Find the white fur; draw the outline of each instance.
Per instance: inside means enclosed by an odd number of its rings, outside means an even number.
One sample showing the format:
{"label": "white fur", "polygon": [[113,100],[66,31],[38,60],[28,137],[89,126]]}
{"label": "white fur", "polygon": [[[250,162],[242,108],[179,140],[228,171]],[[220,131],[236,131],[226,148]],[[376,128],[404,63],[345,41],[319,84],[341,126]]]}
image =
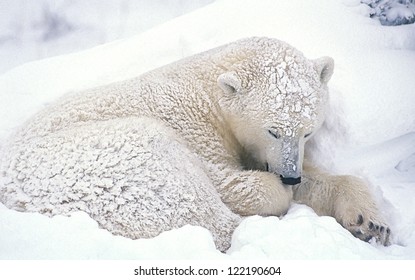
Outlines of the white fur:
{"label": "white fur", "polygon": [[[232,232],[244,215],[280,215],[286,212],[293,198],[315,207],[319,213],[334,215],[349,231],[357,230],[347,225],[363,214],[367,230],[371,221],[383,224],[368,194],[363,203],[353,189],[333,201],[333,192],[338,192],[338,185],[348,185],[333,179],[328,183],[330,176],[317,172],[303,175],[306,182],[294,188],[282,184],[278,174],[302,175],[305,136],[316,131],[322,125],[327,96],[327,83],[333,71],[333,61],[329,57],[310,61],[292,47],[278,40],[265,38],[247,38],[185,59],[147,73],[137,78],[67,96],[36,115],[17,132],[2,149],[0,171],[0,201],[9,207],[23,211],[36,211],[47,214],[66,214],[74,210],[83,210],[111,232],[133,238],[153,237],[163,231],[189,224],[204,226],[212,232],[218,248],[224,250],[229,247]],[[351,208],[349,198],[355,199]]]}

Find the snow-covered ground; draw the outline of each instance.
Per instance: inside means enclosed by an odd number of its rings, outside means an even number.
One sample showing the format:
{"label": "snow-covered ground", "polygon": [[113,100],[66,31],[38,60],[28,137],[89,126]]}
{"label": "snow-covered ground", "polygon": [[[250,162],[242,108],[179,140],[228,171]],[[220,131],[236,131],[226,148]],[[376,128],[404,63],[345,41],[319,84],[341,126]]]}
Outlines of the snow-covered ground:
{"label": "snow-covered ground", "polygon": [[6,209],[0,203],[0,259],[266,259],[415,259],[415,211],[412,204],[415,197],[415,83],[413,71],[415,63],[415,25],[392,27],[381,26],[379,22],[366,17],[368,6],[360,5],[358,0],[260,0],[219,0],[211,4],[134,36],[80,52],[25,64],[0,76],[0,144],[14,129],[35,112],[65,93],[136,76],[150,69],[215,46],[247,36],[268,36],[283,40],[298,48],[311,58],[327,55],[332,56],[336,61],[335,74],[330,82],[332,113],[325,125],[309,146],[312,156],[333,173],[347,173],[367,178],[371,183],[382,210],[389,221],[393,232],[393,243],[389,248],[363,242],[355,238],[331,217],[319,217],[308,207],[294,204],[284,217],[248,217],[235,231],[231,248],[225,255],[216,250],[209,232],[203,228],[190,226],[164,233],[154,239],[132,240],[113,235],[102,229],[84,213],[75,213],[69,217],[58,216],[50,218],[34,213],[22,213]]}

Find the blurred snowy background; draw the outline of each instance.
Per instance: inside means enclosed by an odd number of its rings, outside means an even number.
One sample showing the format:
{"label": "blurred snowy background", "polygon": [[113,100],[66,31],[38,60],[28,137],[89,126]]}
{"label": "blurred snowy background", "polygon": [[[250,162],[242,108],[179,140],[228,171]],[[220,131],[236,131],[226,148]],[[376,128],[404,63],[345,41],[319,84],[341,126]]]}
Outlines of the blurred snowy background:
{"label": "blurred snowy background", "polygon": [[[182,15],[215,1],[213,0],[107,0],[85,0],[0,0],[0,74],[20,64],[30,61],[77,51],[119,39],[126,38],[144,31],[175,17]],[[366,15],[374,18],[378,18],[383,25],[394,25],[407,24],[415,22],[415,0],[360,0],[370,8],[365,10]]]}
{"label": "blurred snowy background", "polygon": [[212,0],[131,0],[73,0],[69,1],[61,0],[0,0],[0,74],[16,66],[26,62],[43,58],[81,50],[122,38],[126,38],[144,31],[156,25],[205,5],[214,1]]}

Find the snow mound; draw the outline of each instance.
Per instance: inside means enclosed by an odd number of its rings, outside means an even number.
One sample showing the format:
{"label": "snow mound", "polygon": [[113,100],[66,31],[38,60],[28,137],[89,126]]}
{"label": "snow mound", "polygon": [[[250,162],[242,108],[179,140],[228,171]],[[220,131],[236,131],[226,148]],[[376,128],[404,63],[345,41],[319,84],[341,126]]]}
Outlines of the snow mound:
{"label": "snow mound", "polygon": [[69,217],[58,215],[51,218],[35,213],[22,213],[8,210],[0,204],[0,259],[174,259],[223,258],[227,257],[216,250],[212,237],[209,231],[203,228],[188,225],[176,230],[165,232],[152,239],[133,240],[119,236],[114,236],[106,230],[99,229],[97,223],[84,212],[75,212]]}
{"label": "snow mound", "polygon": [[333,217],[318,217],[311,208],[303,205],[293,205],[287,215],[280,219],[276,217],[269,217],[265,218],[257,216],[245,219],[235,231],[232,242],[232,246],[228,252],[233,258],[245,258],[248,256],[258,259],[288,259],[292,260],[297,259],[359,259],[363,258],[374,259],[378,259],[387,258],[387,255],[379,251],[373,246],[352,237],[350,233],[339,225]]}
{"label": "snow mound", "polygon": [[390,257],[372,245],[354,238],[348,231],[344,229],[331,217],[318,217],[308,206],[294,205],[288,213],[281,219],[274,217],[263,217],[255,216],[246,218],[236,230],[233,236],[232,245],[226,255],[216,250],[210,231],[201,227],[187,225],[178,229],[165,232],[154,238],[134,240],[118,236],[113,236],[107,231],[99,228],[96,222],[83,212],[75,212],[69,217],[58,215],[51,218],[35,213],[23,213],[9,210],[0,204],[0,259],[363,259],[384,259]]}

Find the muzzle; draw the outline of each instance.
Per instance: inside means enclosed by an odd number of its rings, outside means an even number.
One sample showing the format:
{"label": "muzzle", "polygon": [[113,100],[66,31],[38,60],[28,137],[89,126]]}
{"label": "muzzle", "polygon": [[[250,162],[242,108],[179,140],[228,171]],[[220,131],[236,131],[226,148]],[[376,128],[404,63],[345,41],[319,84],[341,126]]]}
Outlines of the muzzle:
{"label": "muzzle", "polygon": [[282,169],[280,175],[281,180],[283,184],[290,185],[295,185],[301,183],[302,163],[302,151],[300,147],[299,139],[292,137],[284,137],[282,145]]}

